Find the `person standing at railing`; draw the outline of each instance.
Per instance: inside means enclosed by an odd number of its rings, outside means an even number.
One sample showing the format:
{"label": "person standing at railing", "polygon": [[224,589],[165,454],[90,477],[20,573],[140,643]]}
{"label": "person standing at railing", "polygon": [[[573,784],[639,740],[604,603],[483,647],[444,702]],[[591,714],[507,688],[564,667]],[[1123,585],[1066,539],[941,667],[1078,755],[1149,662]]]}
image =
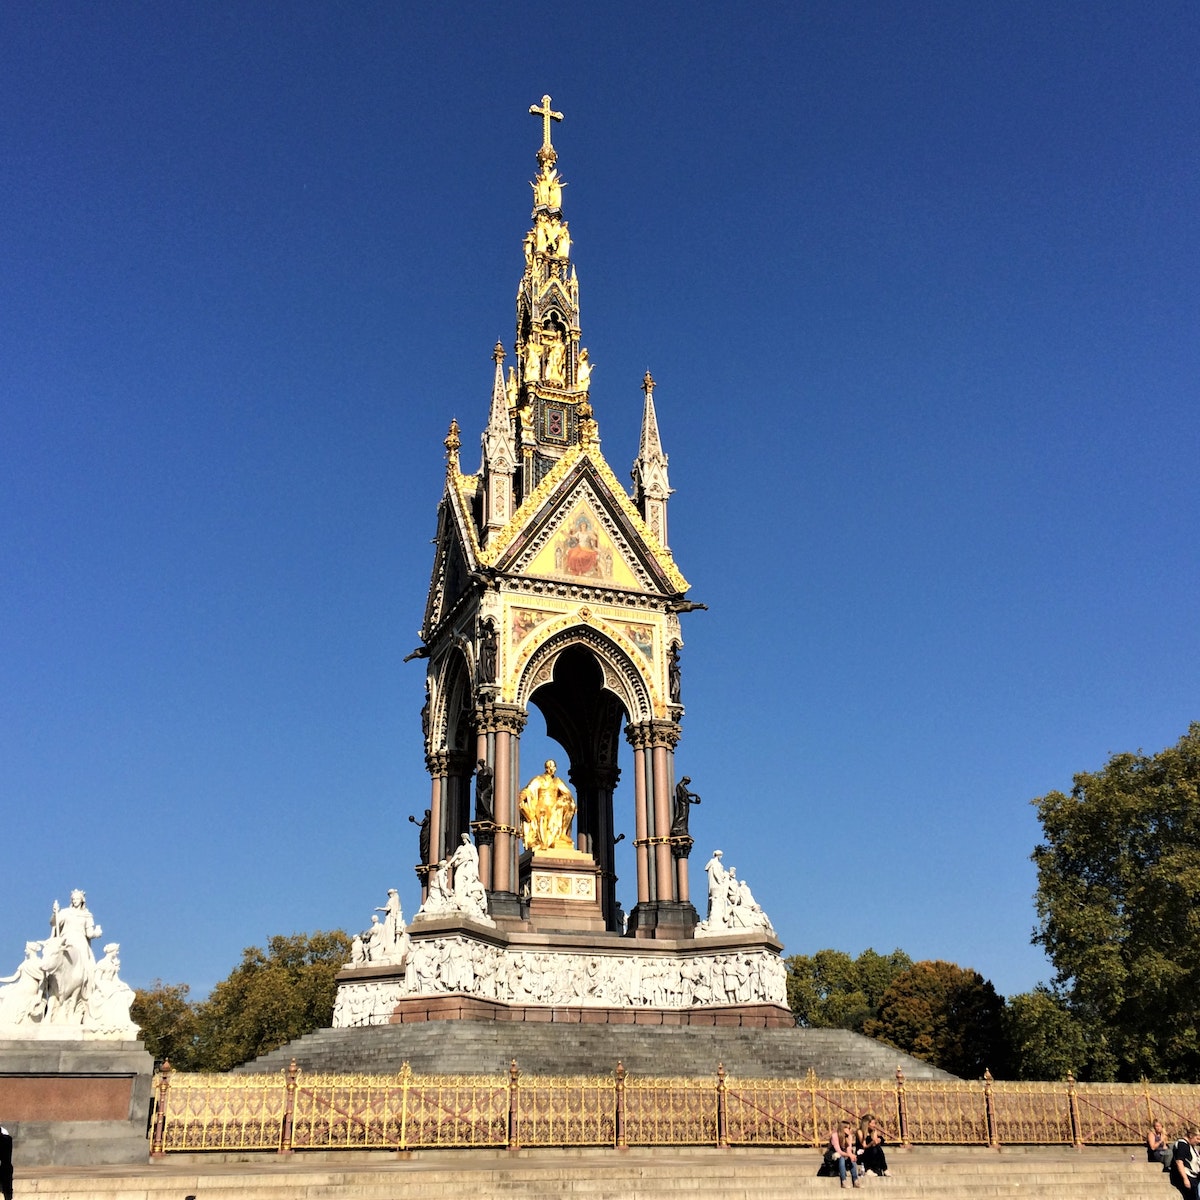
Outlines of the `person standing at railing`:
{"label": "person standing at railing", "polygon": [[1170,1178],[1172,1184],[1186,1200],[1197,1200],[1197,1186],[1200,1181],[1200,1152],[1196,1151],[1200,1143],[1200,1129],[1191,1128],[1174,1144],[1170,1169]]}
{"label": "person standing at railing", "polygon": [[855,1146],[855,1138],[849,1121],[843,1121],[838,1125],[834,1126],[829,1139],[829,1145],[826,1156],[831,1165],[835,1165],[839,1175],[841,1188],[845,1188],[848,1170],[854,1188],[859,1188],[857,1156]]}

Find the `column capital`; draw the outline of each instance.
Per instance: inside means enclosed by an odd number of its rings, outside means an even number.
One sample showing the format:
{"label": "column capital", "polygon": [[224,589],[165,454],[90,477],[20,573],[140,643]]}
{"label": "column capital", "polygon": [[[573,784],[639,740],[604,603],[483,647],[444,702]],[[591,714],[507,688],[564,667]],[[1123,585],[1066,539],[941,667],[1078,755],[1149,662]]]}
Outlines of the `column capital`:
{"label": "column capital", "polygon": [[648,749],[662,747],[674,750],[681,736],[681,727],[677,722],[662,720],[651,720],[635,724],[627,725],[625,732],[627,740],[634,749]]}
{"label": "column capital", "polygon": [[425,757],[426,768],[430,775],[435,777],[447,775],[449,771],[450,755],[447,751],[428,752]]}
{"label": "column capital", "polygon": [[519,736],[522,732],[528,720],[528,712],[518,705],[504,703],[487,700],[476,706],[476,720],[479,731],[483,733],[507,732]]}

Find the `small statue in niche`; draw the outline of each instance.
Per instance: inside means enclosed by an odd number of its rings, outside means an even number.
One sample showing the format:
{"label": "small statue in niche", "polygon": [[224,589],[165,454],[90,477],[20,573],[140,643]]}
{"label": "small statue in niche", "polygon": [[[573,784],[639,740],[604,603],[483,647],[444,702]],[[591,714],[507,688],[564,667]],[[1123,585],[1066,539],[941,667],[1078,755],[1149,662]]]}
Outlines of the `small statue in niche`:
{"label": "small statue in niche", "polygon": [[679,657],[679,644],[674,642],[671,646],[668,667],[669,687],[670,699],[673,704],[681,704],[681,671]]}
{"label": "small statue in niche", "polygon": [[484,759],[479,759],[477,764],[476,779],[476,790],[475,817],[476,821],[489,823],[493,822],[494,773]]}
{"label": "small statue in niche", "polygon": [[541,349],[536,338],[531,336],[528,340],[524,349],[524,376],[527,381],[536,381],[540,379],[541,369]]}
{"label": "small statue in niche", "polygon": [[498,640],[495,622],[490,617],[481,621],[480,634],[479,659],[479,682],[484,683],[491,683],[495,681],[497,669],[498,647]]}
{"label": "small statue in niche", "polygon": [[561,385],[565,382],[565,347],[560,334],[555,330],[547,336],[547,349],[543,376],[546,382]]}
{"label": "small statue in niche", "polygon": [[586,346],[580,352],[577,366],[576,383],[578,388],[586,391],[589,387],[592,367]]}
{"label": "small statue in niche", "polygon": [[677,785],[675,791],[673,817],[670,833],[671,838],[689,836],[690,805],[702,803],[699,795],[688,790],[687,786],[691,781],[691,777],[684,775]]}

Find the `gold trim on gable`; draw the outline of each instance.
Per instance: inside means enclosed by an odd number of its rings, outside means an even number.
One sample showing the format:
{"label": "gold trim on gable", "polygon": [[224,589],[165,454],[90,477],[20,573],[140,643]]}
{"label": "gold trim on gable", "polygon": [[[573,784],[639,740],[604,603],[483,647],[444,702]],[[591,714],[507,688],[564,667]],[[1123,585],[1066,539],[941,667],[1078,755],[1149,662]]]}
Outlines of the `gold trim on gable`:
{"label": "gold trim on gable", "polygon": [[[515,538],[574,469],[581,459],[586,459],[609,490],[616,504],[659,567],[676,593],[686,592],[690,586],[675,564],[670,554],[643,520],[602,455],[589,453],[587,446],[577,445],[569,449],[554,465],[534,490],[523,501],[507,524],[483,548],[479,548],[472,529],[473,546],[482,565],[493,566]],[[464,510],[469,513],[469,499],[463,498]],[[458,476],[459,481],[469,479],[474,485],[475,477]],[[460,483],[460,499],[464,492]]]}

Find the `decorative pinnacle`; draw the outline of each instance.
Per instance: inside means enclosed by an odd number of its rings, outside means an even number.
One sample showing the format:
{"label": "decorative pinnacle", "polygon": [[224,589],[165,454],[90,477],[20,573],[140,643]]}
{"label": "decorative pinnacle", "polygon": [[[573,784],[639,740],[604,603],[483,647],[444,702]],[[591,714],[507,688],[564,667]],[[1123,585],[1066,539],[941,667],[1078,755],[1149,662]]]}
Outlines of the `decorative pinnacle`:
{"label": "decorative pinnacle", "polygon": [[498,364],[502,363],[506,357],[503,343],[498,339],[493,351],[493,359]]}
{"label": "decorative pinnacle", "polygon": [[461,447],[460,429],[456,419],[452,419],[447,436],[444,440],[448,459],[457,454]]}
{"label": "decorative pinnacle", "polygon": [[540,107],[536,105],[530,106],[529,113],[533,115],[540,115],[543,120],[543,143],[537,154],[538,161],[543,167],[553,164],[556,160],[557,156],[551,142],[551,121],[562,121],[563,113],[552,111],[550,95],[543,95]]}
{"label": "decorative pinnacle", "polygon": [[647,370],[643,379],[642,386],[643,392],[648,396],[652,396],[655,385],[655,383],[649,370]]}

